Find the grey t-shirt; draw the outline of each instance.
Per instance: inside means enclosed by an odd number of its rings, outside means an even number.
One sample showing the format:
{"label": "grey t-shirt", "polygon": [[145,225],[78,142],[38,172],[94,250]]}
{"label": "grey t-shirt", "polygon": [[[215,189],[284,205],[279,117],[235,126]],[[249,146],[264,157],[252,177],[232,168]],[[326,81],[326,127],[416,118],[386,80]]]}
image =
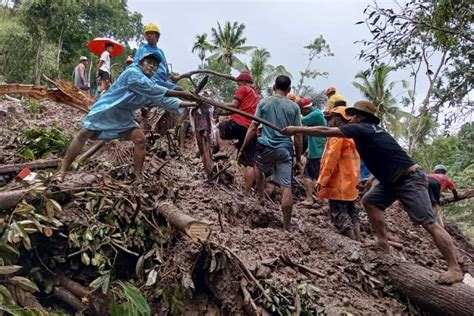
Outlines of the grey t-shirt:
{"label": "grey t-shirt", "polygon": [[81,63],[77,65],[74,70],[74,85],[79,88],[85,88],[86,86],[86,84],[82,79],[80,75],[81,69],[81,67],[85,77],[85,65],[82,63]]}
{"label": "grey t-shirt", "polygon": [[[274,95],[269,97],[262,99],[257,106],[255,116],[261,118],[270,122],[281,128],[284,128],[288,126],[301,126],[301,122],[300,111],[298,105],[284,96]],[[285,135],[274,129],[263,124],[260,137],[258,137],[258,142],[263,145],[274,148],[293,148],[293,142],[290,136]],[[260,124],[254,121],[253,124]]]}

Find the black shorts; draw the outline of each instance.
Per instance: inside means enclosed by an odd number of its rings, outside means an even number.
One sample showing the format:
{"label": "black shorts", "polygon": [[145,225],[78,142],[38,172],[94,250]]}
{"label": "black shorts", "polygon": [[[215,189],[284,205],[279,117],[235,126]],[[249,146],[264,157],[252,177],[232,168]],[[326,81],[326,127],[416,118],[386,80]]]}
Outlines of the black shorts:
{"label": "black shorts", "polygon": [[[237,123],[232,120],[226,120],[228,121],[221,122],[218,126],[220,137],[225,140],[238,140],[236,146],[239,151],[243,145],[247,131],[247,128]],[[244,166],[254,166],[256,149],[256,137],[249,146],[243,156],[238,162]]]}
{"label": "black shorts", "polygon": [[99,75],[98,77],[100,81],[101,81],[105,80],[110,81],[110,73],[106,71],[99,69]]}
{"label": "black shorts", "polygon": [[441,193],[440,189],[441,191],[440,183],[435,179],[428,177],[428,190],[431,202],[433,203],[440,204]]}
{"label": "black shorts", "polygon": [[320,166],[320,158],[307,158],[306,163],[304,170],[303,176],[304,178],[308,178],[312,180],[317,180],[319,176]]}
{"label": "black shorts", "polygon": [[416,224],[431,224],[435,222],[435,217],[433,212],[429,194],[428,191],[428,182],[426,174],[423,170],[419,169],[404,176],[396,184],[385,184],[379,183],[370,189],[362,198],[363,203],[369,204],[377,207],[382,210],[385,209],[398,199],[399,200],[410,217]]}

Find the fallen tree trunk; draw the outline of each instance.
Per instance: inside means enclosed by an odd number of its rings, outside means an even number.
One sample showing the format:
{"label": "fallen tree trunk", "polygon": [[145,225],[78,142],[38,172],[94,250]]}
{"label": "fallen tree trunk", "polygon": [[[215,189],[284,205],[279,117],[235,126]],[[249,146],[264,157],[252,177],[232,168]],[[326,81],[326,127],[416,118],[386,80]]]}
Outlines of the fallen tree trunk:
{"label": "fallen tree trunk", "polygon": [[[361,243],[343,237],[331,232],[326,232],[320,231],[313,234],[324,235],[324,238],[318,239],[320,242],[319,246],[330,251],[337,251],[341,256],[345,256],[347,261],[355,252],[362,261],[358,263],[363,267],[365,263],[369,262],[378,264],[378,273],[383,273],[387,275],[390,282],[399,292],[409,298],[410,301],[415,303],[425,310],[434,312],[437,314],[460,315],[474,315],[474,288],[462,283],[458,283],[450,286],[441,285],[436,282],[439,275],[438,273],[416,264],[403,261],[390,255],[383,255],[368,248],[364,248]],[[307,239],[311,239],[310,235]]]}
{"label": "fallen tree trunk", "polygon": [[404,262],[391,265],[388,270],[388,274],[392,283],[401,293],[410,298],[410,301],[420,306],[428,311],[434,312],[438,315],[442,314],[453,315],[474,315],[474,288],[462,283],[458,283],[450,286],[439,285],[434,281],[437,277],[437,273],[413,263]]}
{"label": "fallen tree trunk", "polygon": [[446,205],[447,204],[452,203],[463,200],[465,199],[474,197],[474,190],[469,190],[459,194],[458,198],[450,197],[442,200],[442,205]]}
{"label": "fallen tree trunk", "polygon": [[40,169],[45,168],[56,167],[60,163],[61,159],[54,159],[46,160],[42,159],[40,160],[36,160],[31,162],[16,164],[8,164],[1,166],[0,167],[0,174],[10,173],[15,172],[21,171],[23,168],[27,167],[33,170],[34,169]]}
{"label": "fallen tree trunk", "polygon": [[182,213],[175,205],[170,202],[164,202],[156,206],[158,213],[162,215],[167,221],[179,230],[184,233],[194,241],[206,241],[209,237],[211,232],[210,225],[192,218],[192,217]]}

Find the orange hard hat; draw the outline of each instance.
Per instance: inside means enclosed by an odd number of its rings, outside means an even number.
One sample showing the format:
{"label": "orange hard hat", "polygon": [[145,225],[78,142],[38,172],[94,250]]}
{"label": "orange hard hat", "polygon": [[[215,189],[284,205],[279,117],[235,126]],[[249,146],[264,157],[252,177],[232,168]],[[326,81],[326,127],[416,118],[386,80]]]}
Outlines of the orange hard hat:
{"label": "orange hard hat", "polygon": [[328,94],[334,93],[336,92],[336,88],[331,86],[332,87],[328,87],[325,92],[326,96],[330,95]]}
{"label": "orange hard hat", "polygon": [[296,94],[292,93],[288,93],[287,96],[287,98],[294,102],[296,102],[296,98],[297,98]]}
{"label": "orange hard hat", "polygon": [[339,106],[332,109],[328,112],[325,115],[326,118],[328,118],[334,115],[334,114],[338,114],[341,115],[347,122],[349,119],[349,117],[347,113],[346,112],[347,107],[343,106]]}

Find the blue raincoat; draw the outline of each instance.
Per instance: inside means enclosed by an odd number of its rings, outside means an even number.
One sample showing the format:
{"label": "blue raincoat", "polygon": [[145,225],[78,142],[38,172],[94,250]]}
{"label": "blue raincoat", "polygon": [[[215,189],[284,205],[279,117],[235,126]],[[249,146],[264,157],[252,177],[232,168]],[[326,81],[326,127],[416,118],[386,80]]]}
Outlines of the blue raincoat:
{"label": "blue raincoat", "polygon": [[157,84],[166,88],[171,89],[176,89],[177,85],[169,81],[171,75],[169,71],[168,66],[164,52],[159,48],[157,46],[153,46],[147,43],[142,43],[138,49],[134,56],[134,63],[138,64],[144,54],[149,53],[156,53],[160,57],[161,61],[158,69],[155,74],[151,79]]}
{"label": "blue raincoat", "polygon": [[177,98],[164,96],[168,89],[158,85],[149,79],[136,64],[132,64],[124,70],[116,81],[100,98],[92,107],[90,111],[82,122],[81,127],[89,130],[98,132],[97,138],[103,140],[112,140],[120,137],[120,133],[139,127],[135,120],[135,111],[146,105],[149,106],[157,106],[171,112],[177,112],[182,101]]}

